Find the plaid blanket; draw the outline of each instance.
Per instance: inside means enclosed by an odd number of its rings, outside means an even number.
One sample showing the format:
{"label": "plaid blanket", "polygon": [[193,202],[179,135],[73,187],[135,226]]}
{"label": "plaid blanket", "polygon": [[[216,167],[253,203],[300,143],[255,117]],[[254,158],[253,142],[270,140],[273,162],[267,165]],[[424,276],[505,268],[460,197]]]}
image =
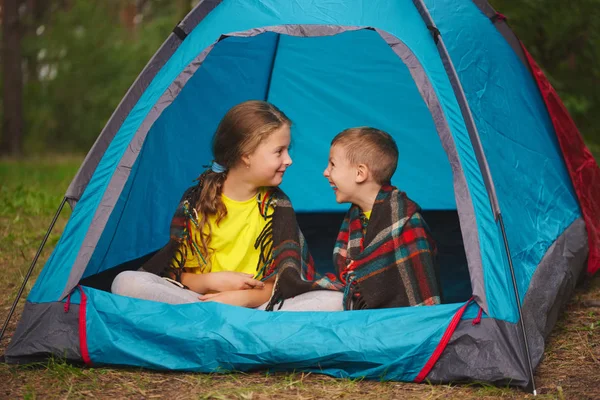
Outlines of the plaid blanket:
{"label": "plaid blanket", "polygon": [[[267,280],[278,272],[291,268],[298,270],[314,271],[313,261],[297,223],[294,211],[288,197],[278,188],[270,188],[258,197],[257,206],[262,216],[268,221],[263,230],[256,239],[254,247],[260,250],[260,255],[256,270],[257,279]],[[206,255],[201,253],[200,238],[192,236],[192,224],[198,226],[198,218],[194,206],[199,200],[202,189],[202,180],[197,185],[190,187],[183,195],[175,212],[170,225],[170,240],[149,260],[142,266],[143,270],[162,276],[169,277],[181,282],[181,275],[184,271],[186,260],[186,254],[191,254],[195,257],[199,257],[205,267],[204,272],[210,272],[210,266],[205,259]]]}
{"label": "plaid blanket", "polygon": [[435,264],[435,244],[431,238],[426,224],[419,212],[420,208],[403,193],[391,186],[384,186],[377,196],[372,211],[371,217],[368,221],[358,206],[353,205],[346,215],[341,227],[334,250],[334,264],[336,268],[336,274],[316,275],[314,269],[298,269],[279,272],[272,301],[280,301],[307,291],[317,289],[327,289],[344,291],[344,309],[369,309],[440,304],[440,293]]}
{"label": "plaid blanket", "polygon": [[345,308],[349,307],[352,301],[352,309],[364,309],[432,305],[440,303],[440,293],[435,264],[436,249],[427,226],[420,213],[420,208],[403,193],[391,186],[383,186],[376,198],[370,220],[366,219],[357,206],[352,206],[343,221],[334,250],[334,263],[338,272],[339,279],[345,284]]}

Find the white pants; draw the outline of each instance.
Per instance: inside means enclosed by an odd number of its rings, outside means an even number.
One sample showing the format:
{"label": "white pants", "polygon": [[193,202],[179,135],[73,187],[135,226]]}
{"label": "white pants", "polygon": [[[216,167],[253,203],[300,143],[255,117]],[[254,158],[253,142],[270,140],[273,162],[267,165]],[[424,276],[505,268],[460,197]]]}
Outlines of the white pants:
{"label": "white pants", "polygon": [[[182,304],[200,302],[198,293],[187,289],[183,289],[154,274],[140,271],[126,271],[119,274],[113,281],[111,289],[112,293],[124,296],[173,304]],[[280,310],[278,305],[274,308],[278,311],[342,311],[343,293],[329,290],[320,290],[305,293],[285,300]],[[266,303],[256,308],[264,311]]]}

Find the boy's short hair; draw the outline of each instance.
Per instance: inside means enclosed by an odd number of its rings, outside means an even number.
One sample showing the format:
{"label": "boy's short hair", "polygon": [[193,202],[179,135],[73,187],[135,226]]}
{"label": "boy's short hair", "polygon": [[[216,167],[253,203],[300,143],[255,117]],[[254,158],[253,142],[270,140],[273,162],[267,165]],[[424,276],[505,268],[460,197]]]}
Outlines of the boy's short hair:
{"label": "boy's short hair", "polygon": [[389,184],[394,173],[397,167],[398,155],[398,148],[393,138],[386,132],[370,127],[357,127],[347,129],[337,134],[331,142],[331,146],[338,145],[344,146],[346,153],[347,160],[353,165],[364,164],[369,168],[375,181],[380,185]]}

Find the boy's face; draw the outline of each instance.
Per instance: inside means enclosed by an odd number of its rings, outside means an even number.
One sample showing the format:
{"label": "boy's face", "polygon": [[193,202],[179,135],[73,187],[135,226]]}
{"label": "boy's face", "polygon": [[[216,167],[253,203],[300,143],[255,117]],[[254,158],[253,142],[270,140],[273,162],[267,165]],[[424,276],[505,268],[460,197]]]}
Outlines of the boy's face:
{"label": "boy's face", "polygon": [[358,189],[357,178],[357,168],[350,164],[346,156],[346,152],[344,147],[340,145],[334,145],[330,148],[329,161],[327,167],[323,173],[324,177],[328,180],[335,194],[337,203],[354,202],[354,198]]}

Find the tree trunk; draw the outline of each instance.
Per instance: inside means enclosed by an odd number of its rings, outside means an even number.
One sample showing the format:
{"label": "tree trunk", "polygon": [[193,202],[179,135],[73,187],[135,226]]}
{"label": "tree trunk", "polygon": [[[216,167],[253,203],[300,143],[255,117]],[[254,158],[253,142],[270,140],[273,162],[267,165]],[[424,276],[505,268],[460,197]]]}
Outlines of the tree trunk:
{"label": "tree trunk", "polygon": [[3,106],[4,108],[2,126],[2,137],[0,143],[0,153],[9,154],[18,156],[22,154],[22,136],[23,126],[22,103],[22,96],[21,45],[20,41],[21,35],[21,28],[19,22],[18,8],[21,1],[18,0],[3,0],[2,27],[3,31],[2,42],[3,92]]}

